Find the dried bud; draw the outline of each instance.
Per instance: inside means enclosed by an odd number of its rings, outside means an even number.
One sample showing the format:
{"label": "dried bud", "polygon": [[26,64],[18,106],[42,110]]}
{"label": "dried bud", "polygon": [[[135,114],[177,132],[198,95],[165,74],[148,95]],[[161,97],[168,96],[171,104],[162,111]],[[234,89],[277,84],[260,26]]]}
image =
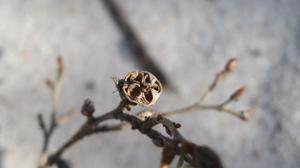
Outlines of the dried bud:
{"label": "dried bud", "polygon": [[234,92],[230,97],[231,100],[233,100],[237,101],[239,98],[243,96],[246,90],[246,86],[242,86]]}
{"label": "dried bud", "polygon": [[248,121],[254,114],[256,110],[253,108],[252,109],[246,110],[241,112],[241,114],[239,118],[245,121]]}
{"label": "dried bud", "polygon": [[181,126],[181,124],[179,123],[175,123],[174,121],[173,125],[177,128],[180,128]]}
{"label": "dried bud", "polygon": [[63,74],[64,70],[64,62],[62,57],[60,55],[57,59],[57,68],[58,66],[57,72],[58,78],[61,78]]}
{"label": "dried bud", "polygon": [[95,110],[94,104],[90,99],[86,99],[84,102],[84,104],[82,106],[81,112],[84,116],[91,117],[93,114]]}
{"label": "dried bud", "polygon": [[235,58],[231,58],[227,63],[224,70],[226,72],[232,72],[236,69],[238,62],[239,61]]}
{"label": "dried bud", "polygon": [[134,71],[127,74],[124,79],[119,80],[118,85],[120,91],[123,96],[129,101],[133,103],[148,107],[152,105],[157,101],[159,97],[162,92],[162,86],[160,82],[154,75],[149,72],[145,71]]}

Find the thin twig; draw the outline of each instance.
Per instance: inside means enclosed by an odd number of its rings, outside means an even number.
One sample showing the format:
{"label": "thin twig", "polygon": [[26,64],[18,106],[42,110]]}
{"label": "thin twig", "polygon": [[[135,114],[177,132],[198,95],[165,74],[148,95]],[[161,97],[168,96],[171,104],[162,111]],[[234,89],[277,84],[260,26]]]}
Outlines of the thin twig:
{"label": "thin twig", "polygon": [[49,157],[52,158],[58,158],[70,147],[80,140],[86,136],[90,135],[94,132],[99,132],[100,128],[102,129],[104,129],[100,127],[96,127],[102,122],[111,119],[113,119],[117,113],[121,113],[124,109],[127,104],[123,101],[122,100],[118,107],[113,110],[95,118],[88,118],[87,120],[74,135],[61,146],[54,154]]}
{"label": "thin twig", "polygon": [[192,104],[192,105],[175,110],[161,113],[158,113],[164,116],[170,116],[174,115],[187,113],[192,112],[197,112],[211,110],[222,112],[225,112],[235,116],[241,119],[246,121],[247,120],[252,116],[255,110],[254,109],[246,110],[236,110],[230,109],[227,107],[230,102],[231,104],[232,100],[233,99],[229,99],[224,102],[219,104],[213,105],[201,105],[197,103]]}
{"label": "thin twig", "polygon": [[208,87],[204,93],[199,100],[198,103],[199,104],[203,103],[207,97],[208,97],[210,93],[214,91],[214,90],[220,82],[226,79],[229,74],[233,72],[236,68],[238,61],[236,58],[231,58],[226,64],[224,68],[218,73],[216,75],[214,79],[210,85]]}
{"label": "thin twig", "polygon": [[210,84],[208,88],[197,102],[189,106],[183,107],[183,108],[167,112],[162,113],[156,112],[164,116],[169,116],[173,115],[186,113],[196,111],[203,111],[212,110],[221,112],[225,112],[235,116],[245,121],[249,119],[253,115],[255,111],[254,109],[246,110],[234,110],[227,107],[232,102],[236,101],[244,94],[245,90],[245,86],[242,86],[236,90],[233,94],[231,94],[229,98],[223,102],[219,104],[211,105],[203,104],[204,100],[211,94],[219,83],[225,79],[231,73],[236,69],[237,63],[237,59],[235,58],[231,58],[227,63],[224,68],[223,70],[216,74],[216,76],[212,83]]}
{"label": "thin twig", "polygon": [[117,124],[115,125],[106,125],[100,126],[94,129],[95,130],[90,133],[90,134],[99,133],[105,132],[116,131],[122,130],[125,125],[123,124]]}
{"label": "thin twig", "polygon": [[46,83],[51,93],[52,111],[49,120],[49,127],[47,128],[42,114],[38,114],[38,119],[39,125],[42,131],[44,136],[43,135],[44,140],[42,148],[42,154],[40,155],[44,155],[47,152],[50,140],[57,126],[57,122],[58,124],[56,117],[57,109],[57,105],[58,99],[63,82],[64,67],[64,63],[62,57],[59,56],[57,59],[57,71],[56,76],[54,80],[46,80]]}

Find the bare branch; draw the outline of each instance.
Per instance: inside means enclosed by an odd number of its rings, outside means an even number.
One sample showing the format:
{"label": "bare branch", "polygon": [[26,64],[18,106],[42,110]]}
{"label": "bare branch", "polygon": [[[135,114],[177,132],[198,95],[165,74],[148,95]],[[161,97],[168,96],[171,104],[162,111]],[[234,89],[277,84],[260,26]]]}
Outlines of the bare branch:
{"label": "bare branch", "polygon": [[201,98],[201,99],[193,104],[179,109],[161,113],[162,112],[155,112],[164,116],[169,116],[179,114],[198,111],[196,112],[212,110],[214,111],[225,112],[232,115],[237,117],[245,121],[249,120],[255,112],[255,110],[254,109],[248,110],[236,110],[228,108],[228,105],[233,102],[239,100],[245,93],[246,87],[242,86],[230,95],[228,99],[221,103],[217,104],[210,105],[208,104],[203,104],[204,99],[210,94],[219,82],[222,79],[230,73],[236,68],[237,60],[235,59],[230,59],[223,70],[219,73],[217,74],[216,78],[207,91]]}
{"label": "bare branch", "polygon": [[232,103],[232,99],[229,99],[224,102],[219,104],[213,105],[200,105],[196,103],[186,107],[180,109],[162,113],[158,113],[164,116],[170,116],[174,115],[187,113],[192,112],[196,112],[212,110],[214,111],[225,112],[229,114],[233,115],[245,121],[251,118],[255,111],[254,109],[249,110],[245,110],[239,111],[241,110],[235,110],[227,108],[227,106],[231,101]]}
{"label": "bare branch", "polygon": [[[66,163],[62,156],[68,149],[84,138],[93,134],[118,131],[130,125],[133,130],[137,130],[142,134],[146,135],[152,141],[155,146],[163,148],[163,154],[161,167],[168,167],[175,155],[180,155],[184,160],[192,166],[198,167],[202,163],[215,165],[216,168],[222,168],[221,161],[216,153],[211,149],[205,146],[199,146],[186,140],[182,134],[178,130],[181,126],[181,124],[174,122],[166,117],[173,115],[196,111],[212,110],[221,112],[225,112],[246,121],[254,114],[254,109],[246,110],[234,110],[228,107],[231,103],[240,99],[245,91],[245,86],[240,87],[229,96],[224,102],[217,104],[203,104],[204,101],[220,82],[224,80],[228,75],[234,71],[237,65],[237,59],[235,58],[229,60],[222,71],[217,74],[214,80],[200,99],[200,100],[189,106],[179,109],[163,113],[159,112],[153,112],[146,110],[134,114],[126,113],[127,110],[130,111],[132,107],[139,104],[149,106],[155,103],[152,92],[155,91],[162,91],[162,87],[154,87],[160,81],[155,82],[157,79],[147,75],[143,76],[147,72],[141,71],[136,71],[138,75],[126,76],[126,80],[122,79],[115,81],[116,86],[121,96],[121,100],[119,104],[115,109],[98,116],[94,116],[95,108],[94,103],[87,98],[82,105],[81,114],[86,117],[86,120],[77,131],[58,148],[55,152],[50,155],[46,154],[49,141],[59,121],[56,117],[56,109],[57,97],[59,95],[64,68],[63,60],[60,57],[57,61],[58,64],[57,77],[55,81],[47,80],[47,85],[52,92],[53,110],[51,114],[49,127],[48,130],[42,115],[38,115],[39,125],[44,135],[43,151],[41,157],[41,163],[40,168],[45,168],[55,164]],[[120,123],[115,125],[103,124],[103,122],[111,119],[120,121]],[[154,126],[163,126],[165,129],[165,133],[155,130]],[[132,98],[140,98],[144,101],[136,101]],[[69,115],[65,114],[67,120]],[[150,79],[155,79],[152,83]],[[129,97],[124,94],[130,94]]]}
{"label": "bare branch", "polygon": [[[38,114],[38,119],[39,125],[43,133],[43,141],[41,157],[41,163],[47,163],[43,160],[47,160],[47,152],[50,141],[52,136],[54,132],[57,127],[58,122],[56,118],[57,108],[58,97],[59,97],[61,87],[63,83],[62,80],[63,80],[64,66],[63,60],[62,57],[58,57],[57,60],[57,70],[56,77],[54,81],[49,79],[46,80],[46,84],[48,87],[51,93],[52,109],[51,115],[49,119],[49,125],[48,129],[42,115],[43,114]],[[44,166],[39,164],[39,167],[44,167]]]}
{"label": "bare branch", "polygon": [[226,64],[223,70],[216,74],[215,78],[201,97],[198,102],[200,105],[206,99],[211,92],[216,88],[219,83],[227,78],[227,76],[235,70],[238,63],[238,60],[235,58],[231,58]]}
{"label": "bare branch", "polygon": [[37,117],[39,125],[44,135],[45,134],[47,133],[47,129],[45,123],[45,122],[42,115],[40,114],[38,114]]}

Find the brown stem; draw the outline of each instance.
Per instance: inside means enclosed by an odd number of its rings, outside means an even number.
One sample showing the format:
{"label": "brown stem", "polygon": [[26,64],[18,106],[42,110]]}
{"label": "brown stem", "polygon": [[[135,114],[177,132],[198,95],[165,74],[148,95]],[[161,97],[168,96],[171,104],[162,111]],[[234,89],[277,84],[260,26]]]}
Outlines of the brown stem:
{"label": "brown stem", "polygon": [[42,153],[48,152],[47,151],[51,137],[52,136],[54,131],[57,126],[56,117],[56,113],[54,112],[51,113],[50,125],[48,129],[47,128],[44,120],[42,114],[38,114],[38,119],[39,125],[43,133],[43,137],[44,141],[42,147]]}
{"label": "brown stem", "polygon": [[94,132],[98,132],[101,130],[108,131],[102,128],[104,127],[96,127],[102,122],[111,119],[115,118],[115,115],[122,112],[126,106],[127,105],[125,101],[121,101],[121,102],[118,107],[117,107],[113,110],[95,118],[88,118],[87,120],[73,136],[69,139],[53,154],[49,157],[49,164],[55,163],[55,160],[60,157],[63,153],[77,142],[86,136],[90,135]]}

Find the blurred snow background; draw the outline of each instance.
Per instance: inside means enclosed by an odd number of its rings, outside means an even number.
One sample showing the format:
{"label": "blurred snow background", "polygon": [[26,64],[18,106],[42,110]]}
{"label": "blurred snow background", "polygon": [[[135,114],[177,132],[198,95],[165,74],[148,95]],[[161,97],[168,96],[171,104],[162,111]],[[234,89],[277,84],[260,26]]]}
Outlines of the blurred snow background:
{"label": "blurred snow background", "polygon": [[[181,133],[197,144],[205,144],[213,148],[220,154],[225,166],[233,168],[251,168],[255,167],[292,168],[300,167],[300,77],[300,0],[191,0],[187,1],[175,0],[116,0],[147,47],[154,59],[168,76],[177,89],[177,93],[165,92],[153,109],[169,110],[184,106],[197,100],[206,87],[228,59],[233,56],[238,57],[240,61],[237,71],[217,89],[208,101],[213,102],[222,101],[242,84],[247,84],[247,95],[234,107],[242,108],[257,106],[257,114],[248,122],[243,122],[229,115],[212,112],[195,113],[171,117],[182,124]],[[0,168],[31,168],[36,166],[42,141],[41,134],[36,121],[36,116],[40,111],[49,115],[51,106],[48,89],[44,86],[44,79],[54,76],[56,55],[63,55],[66,63],[66,75],[59,108],[62,113],[72,109],[79,110],[84,98],[92,98],[95,102],[98,114],[104,113],[118,104],[119,99],[111,80],[112,76],[121,77],[137,67],[127,51],[125,41],[100,1],[93,0],[0,0],[0,153]],[[159,167],[160,149],[154,147],[149,139],[134,131],[124,130],[125,131],[92,136],[79,143],[63,156],[72,162],[74,168],[90,167],[88,168],[104,167],[108,168],[121,167],[139,168],[144,167]],[[83,117],[78,116],[71,122],[57,130],[49,150],[55,150],[83,121]]]}

